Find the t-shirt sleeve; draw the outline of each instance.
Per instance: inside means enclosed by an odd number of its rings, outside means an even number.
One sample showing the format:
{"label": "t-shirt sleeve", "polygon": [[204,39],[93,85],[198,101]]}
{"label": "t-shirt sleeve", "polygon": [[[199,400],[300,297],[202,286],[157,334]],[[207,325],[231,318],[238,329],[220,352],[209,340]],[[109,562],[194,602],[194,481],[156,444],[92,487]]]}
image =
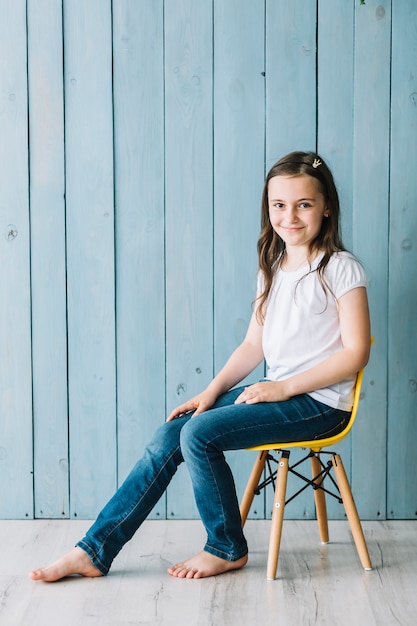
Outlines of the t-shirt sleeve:
{"label": "t-shirt sleeve", "polygon": [[369,282],[364,269],[357,259],[349,254],[339,254],[334,260],[331,267],[332,279],[332,289],[337,299],[341,298],[345,294],[351,290],[358,287],[367,287]]}

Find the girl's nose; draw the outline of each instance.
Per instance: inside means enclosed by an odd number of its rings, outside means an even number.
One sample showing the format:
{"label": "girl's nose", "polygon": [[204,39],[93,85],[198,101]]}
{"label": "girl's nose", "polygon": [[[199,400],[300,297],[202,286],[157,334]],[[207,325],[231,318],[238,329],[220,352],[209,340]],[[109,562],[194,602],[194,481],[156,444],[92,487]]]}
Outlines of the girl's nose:
{"label": "girl's nose", "polygon": [[293,222],[297,221],[298,217],[295,209],[293,208],[288,208],[287,213],[287,218],[289,222],[293,223]]}

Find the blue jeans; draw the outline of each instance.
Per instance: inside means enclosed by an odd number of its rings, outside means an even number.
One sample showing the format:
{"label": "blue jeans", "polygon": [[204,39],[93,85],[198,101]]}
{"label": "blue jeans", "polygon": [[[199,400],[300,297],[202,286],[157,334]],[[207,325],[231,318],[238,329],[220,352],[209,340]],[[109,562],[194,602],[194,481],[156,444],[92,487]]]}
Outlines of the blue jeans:
{"label": "blue jeans", "polygon": [[216,556],[231,561],[238,560],[247,554],[247,545],[242,529],[238,503],[233,476],[224,456],[224,451],[242,449],[261,444],[319,438],[340,432],[348,422],[350,414],[324,405],[305,394],[294,397],[284,402],[235,405],[234,401],[243,389],[238,387],[220,397],[212,409],[193,418],[190,413],[163,424],[156,432],[141,458],[115,494],[103,509],[85,536],[77,545],[87,553],[95,567],[104,575],[109,571],[112,561],[127,541],[131,538],[164,493],[179,465],[184,461],[191,477],[196,503],[203,523],[207,532],[207,541],[204,550]]}

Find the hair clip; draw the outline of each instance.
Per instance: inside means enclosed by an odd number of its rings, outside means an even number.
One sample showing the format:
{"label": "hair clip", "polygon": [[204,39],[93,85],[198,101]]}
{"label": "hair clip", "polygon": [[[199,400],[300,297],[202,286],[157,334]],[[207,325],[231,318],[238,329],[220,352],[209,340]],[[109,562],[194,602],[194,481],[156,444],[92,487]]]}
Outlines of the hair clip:
{"label": "hair clip", "polygon": [[322,163],[320,160],[321,159],[315,158],[312,164],[312,167],[316,169],[318,167],[323,164]]}

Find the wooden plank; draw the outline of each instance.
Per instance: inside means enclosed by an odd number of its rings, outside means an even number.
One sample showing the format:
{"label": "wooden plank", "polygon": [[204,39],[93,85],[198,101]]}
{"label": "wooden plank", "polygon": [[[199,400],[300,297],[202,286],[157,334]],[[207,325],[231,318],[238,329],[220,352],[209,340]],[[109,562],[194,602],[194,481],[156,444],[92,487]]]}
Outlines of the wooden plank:
{"label": "wooden plank", "polygon": [[[165,142],[166,246],[166,320],[167,402],[168,411],[206,386],[213,374],[213,318],[212,301],[213,297],[212,242],[213,235],[212,114],[212,8],[210,2],[197,3],[192,0],[171,0],[165,3]],[[185,518],[197,515],[190,483],[184,467],[180,472],[168,494],[168,517],[173,518]]]}
{"label": "wooden plank", "polygon": [[280,157],[293,150],[316,150],[316,26],[317,20],[316,3],[302,0],[266,0],[266,169],[268,170]]}
{"label": "wooden plank", "polygon": [[[389,517],[416,516],[411,442],[415,433],[415,358],[412,351],[415,271],[413,228],[415,125],[415,12],[410,1],[394,7],[393,31],[391,136],[389,106],[391,1],[367,0],[366,4],[319,0],[318,68],[315,63],[316,3],[284,0],[266,2],[265,76],[265,93],[257,86],[261,5],[231,2],[199,3],[166,1],[166,49],[162,42],[162,2],[129,1],[113,3],[116,74],[116,189],[120,212],[117,237],[118,246],[119,422],[115,421],[113,165],[111,91],[111,3],[64,1],[69,312],[69,349],[73,514],[94,515],[116,486],[116,427],[120,435],[119,478],[123,478],[141,446],[143,386],[134,387],[134,375],[143,374],[153,390],[146,429],[153,430],[164,402],[160,388],[164,333],[159,310],[163,309],[162,274],[162,197],[152,197],[151,185],[162,181],[162,90],[166,88],[167,317],[168,409],[204,386],[230,349],[220,341],[238,341],[245,327],[245,313],[226,317],[236,322],[229,333],[223,333],[221,309],[246,306],[253,294],[247,273],[236,271],[257,261],[247,253],[231,254],[225,273],[213,248],[229,240],[231,253],[237,244],[230,232],[218,232],[234,213],[228,207],[222,212],[228,191],[221,163],[230,168],[233,156],[251,182],[251,218],[258,220],[261,179],[256,187],[261,110],[258,100],[261,91],[266,97],[265,146],[266,168],[289,149],[318,147],[330,161],[341,191],[342,205],[354,210],[342,220],[347,242],[363,261],[371,279],[370,295],[375,343],[364,384],[364,397],[353,435],[353,489],[362,517],[385,516],[385,485],[388,489]],[[29,0],[27,7],[29,34],[29,102],[31,155],[33,329],[36,516],[68,512],[66,489],[65,398],[63,394],[63,273],[62,129],[60,125],[60,25],[58,1]],[[0,149],[0,278],[4,304],[0,308],[0,459],[0,517],[32,517],[32,484],[29,231],[27,161],[26,4],[22,0],[1,2]],[[140,320],[152,318],[156,347],[135,326],[132,289],[143,289],[154,304],[140,311]],[[185,475],[172,490],[173,514],[188,516],[196,515]],[[135,216],[136,170],[139,176],[151,215],[142,206]],[[389,368],[388,434],[390,455],[386,482],[387,364]],[[310,499],[290,516],[308,517],[314,514]],[[239,303],[227,293],[227,276],[235,276]],[[244,171],[247,145],[253,152],[253,172]],[[258,227],[241,235],[251,251]],[[391,217],[388,223],[388,174],[391,155]],[[133,74],[141,54],[148,73]],[[139,271],[147,261],[154,285]],[[165,83],[162,87],[162,56],[166,51]],[[134,125],[134,106],[145,112]],[[239,81],[250,85],[251,94],[240,91]],[[351,47],[355,32],[353,88]],[[147,354],[136,359],[140,344]],[[145,360],[154,359],[145,374]],[[126,263],[133,258],[132,275]],[[249,29],[247,13],[254,19]]]}
{"label": "wooden plank", "polygon": [[[244,337],[252,312],[251,304],[256,292],[257,257],[256,246],[259,233],[261,196],[264,177],[264,97],[265,89],[264,26],[265,18],[263,4],[247,1],[235,0],[229,2],[215,1],[214,6],[214,228],[214,339],[215,369],[219,370]],[[227,458],[234,474],[239,495],[243,493],[253,462],[253,455],[246,452],[227,453]],[[250,513],[252,517],[264,517],[263,498],[257,500]],[[263,377],[265,368],[261,367],[243,382],[254,382]]]}
{"label": "wooden plank", "polygon": [[341,0],[321,0],[319,4],[318,23],[318,44],[317,113],[318,117],[317,136],[317,150],[325,158],[332,170],[338,189],[341,206],[343,240],[347,248],[351,249],[352,245],[353,193],[352,185],[353,173],[353,119],[354,41],[354,3]]}
{"label": "wooden plank", "polygon": [[200,549],[205,533],[198,521],[148,521],[115,560],[109,577],[87,580],[81,577],[72,577],[55,584],[35,583],[26,575],[31,568],[55,559],[74,544],[87,528],[88,522],[61,520],[51,521],[39,520],[22,522],[0,522],[0,572],[1,622],[6,625],[25,624],[36,626],[49,623],[53,614],[59,614],[59,626],[125,626],[129,624],[159,624],[175,626],[183,622],[199,625],[250,626],[258,623],[262,606],[262,624],[266,626],[320,623],[347,626],[354,624],[393,624],[414,625],[417,608],[416,583],[417,536],[414,521],[366,522],[364,527],[376,571],[363,573],[350,537],[347,521],[330,522],[331,544],[319,545],[316,521],[285,521],[277,580],[267,583],[265,573],[269,527],[268,521],[249,521],[246,530],[250,550],[249,563],[244,569],[216,577],[197,580],[179,580],[166,574],[166,567]]}
{"label": "wooden plank", "polygon": [[390,1],[368,0],[365,6],[356,5],[355,26],[354,140],[353,241],[353,251],[363,262],[370,278],[369,296],[372,322],[372,332],[375,337],[371,361],[366,372],[364,391],[366,396],[361,407],[361,416],[352,432],[353,443],[352,466],[352,490],[355,495],[360,515],[364,518],[375,519],[384,518],[386,503],[386,479],[387,355],[387,317],[388,293],[387,289],[388,259],[386,244],[388,237],[389,116],[390,98]]}
{"label": "wooden plank", "polygon": [[[316,3],[299,0],[267,0],[266,5],[266,171],[281,157],[292,150],[315,150],[317,138],[316,105],[316,52],[317,10]],[[303,494],[289,505],[287,513],[292,518],[315,518],[314,504],[309,494]],[[290,491],[297,489],[297,481],[290,475],[287,486]],[[298,458],[298,452],[293,452],[291,458]],[[266,513],[270,516],[270,509],[268,505]]]}
{"label": "wooden plank", "polygon": [[417,466],[414,444],[417,438],[416,402],[417,380],[417,360],[416,356],[417,334],[415,319],[417,307],[417,256],[415,238],[417,230],[415,168],[417,153],[417,42],[416,38],[417,18],[414,2],[393,3],[392,36],[391,166],[390,189],[389,306],[388,316],[389,332],[388,371],[389,375],[388,399],[388,496],[387,512],[389,517],[415,519],[417,515],[417,487],[415,479]]}
{"label": "wooden plank", "polygon": [[112,72],[111,2],[96,0],[87,3],[77,0],[64,2],[66,151],[68,321],[68,360],[69,382],[71,515],[81,517],[94,517],[104,503],[112,494],[116,485],[115,333],[114,250]]}
{"label": "wooden plank", "polygon": [[66,299],[64,135],[62,52],[62,0],[29,0],[28,5],[28,62],[30,134],[31,275],[32,279],[32,321],[34,444],[34,485],[36,517],[67,517],[69,513],[68,455]]}
{"label": "wooden plank", "polygon": [[0,281],[1,291],[0,326],[0,518],[33,518],[32,398],[31,375],[30,263],[28,184],[27,74],[26,69],[27,48],[26,33],[26,2],[22,0],[1,2],[0,9],[0,138]]}
{"label": "wooden plank", "polygon": [[[353,117],[352,113],[353,107],[354,13],[354,3],[341,0],[321,0],[318,5],[318,45],[317,112],[318,116],[317,139],[318,152],[325,158],[333,173],[338,190],[341,207],[341,223],[344,244],[348,249],[352,249],[353,206]],[[337,447],[337,452],[341,455],[346,472],[350,475],[351,444],[352,440],[350,436]],[[332,519],[344,519],[344,508],[334,498],[327,498],[328,517]]]}
{"label": "wooden plank", "polygon": [[[114,77],[115,177],[116,203],[116,254],[118,425],[118,466],[119,482],[123,479],[141,454],[156,427],[165,419],[165,337],[164,240],[164,124],[163,94],[164,86],[163,63],[163,0],[150,3],[146,0],[124,0],[113,5]],[[165,517],[165,498],[158,505],[153,515],[157,517]]]}

